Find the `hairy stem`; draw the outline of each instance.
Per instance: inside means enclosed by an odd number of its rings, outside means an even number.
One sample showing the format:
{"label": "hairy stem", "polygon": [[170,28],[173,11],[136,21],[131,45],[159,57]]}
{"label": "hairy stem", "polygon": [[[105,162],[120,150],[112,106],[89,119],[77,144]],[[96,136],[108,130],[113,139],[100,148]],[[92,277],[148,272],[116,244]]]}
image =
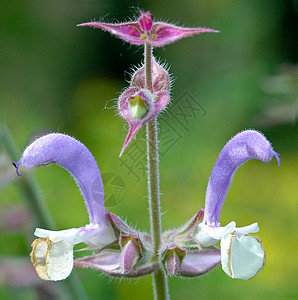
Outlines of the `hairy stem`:
{"label": "hairy stem", "polygon": [[[153,241],[153,247],[154,259],[158,259],[158,253],[161,242],[161,228],[160,205],[159,175],[159,159],[158,148],[157,125],[156,117],[154,118],[147,123],[147,153],[148,175],[149,204],[150,208],[150,213],[151,233]],[[160,269],[153,274],[153,282],[155,299],[168,299],[168,287],[167,278],[163,271]],[[145,46],[145,76],[146,88],[152,92],[152,48],[150,44],[146,43]]]}

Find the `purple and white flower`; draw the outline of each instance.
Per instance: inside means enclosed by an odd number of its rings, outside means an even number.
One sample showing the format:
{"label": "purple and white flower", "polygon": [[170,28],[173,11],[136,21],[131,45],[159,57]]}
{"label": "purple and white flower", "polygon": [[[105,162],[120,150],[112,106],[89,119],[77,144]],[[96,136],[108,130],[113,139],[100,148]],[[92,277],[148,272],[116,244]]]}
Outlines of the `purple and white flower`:
{"label": "purple and white flower", "polygon": [[107,212],[104,206],[104,193],[101,175],[95,160],[90,152],[82,143],[71,137],[63,134],[56,133],[46,135],[36,140],[26,148],[20,160],[17,164],[17,171],[21,163],[26,168],[32,168],[56,163],[65,169],[72,175],[79,187],[84,198],[89,216],[90,224],[79,228],[75,228],[59,231],[54,231],[37,228],[34,233],[38,238],[33,242],[32,247],[31,258],[39,276],[45,280],[62,280],[69,276],[73,267],[73,248],[75,244],[84,243],[94,249],[100,249],[116,241],[117,240],[113,230],[107,220]]}
{"label": "purple and white flower", "polygon": [[225,199],[234,173],[238,167],[248,160],[253,159],[257,159],[268,163],[274,155],[280,165],[280,161],[278,155],[273,149],[269,141],[259,132],[252,130],[247,130],[238,134],[234,137],[226,144],[221,152],[213,169],[208,185],[206,193],[204,218],[202,223],[198,224],[197,231],[194,237],[202,247],[209,247],[221,241],[221,259],[222,267],[226,274],[232,278],[249,279],[253,277],[264,268],[266,260],[266,255],[261,240],[257,237],[249,235],[249,233],[255,233],[259,231],[258,223],[254,223],[248,226],[237,228],[234,221],[223,227],[220,226],[219,217]]}

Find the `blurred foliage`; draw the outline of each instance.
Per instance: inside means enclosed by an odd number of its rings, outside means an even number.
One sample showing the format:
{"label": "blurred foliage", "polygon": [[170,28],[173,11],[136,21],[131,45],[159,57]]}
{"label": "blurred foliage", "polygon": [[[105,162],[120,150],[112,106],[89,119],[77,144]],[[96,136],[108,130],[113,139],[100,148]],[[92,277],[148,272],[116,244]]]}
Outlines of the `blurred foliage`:
{"label": "blurred foliage", "polygon": [[[175,21],[185,26],[204,26],[220,30],[221,34],[206,34],[189,38],[155,51],[155,55],[168,64],[175,80],[172,98],[173,104],[186,92],[196,99],[207,112],[205,116],[189,120],[189,131],[181,131],[182,139],[165,154],[161,161],[162,219],[164,228],[177,227],[191,217],[204,202],[204,194],[212,168],[223,145],[238,132],[251,127],[262,131],[281,155],[281,169],[275,161],[265,164],[252,160],[238,170],[221,214],[221,223],[226,224],[234,219],[240,227],[258,221],[261,229],[259,234],[267,251],[267,266],[258,276],[249,281],[232,280],[225,275],[219,267],[203,277],[189,280],[169,278],[172,299],[224,299],[278,299],[298,296],[296,277],[297,221],[298,140],[297,109],[297,63],[298,50],[297,1],[283,0],[226,0],[144,1],[96,0],[78,1],[39,0],[1,1],[0,20],[0,120],[7,125],[21,151],[33,137],[43,132],[63,132],[76,137],[88,147],[97,160],[102,173],[115,173],[123,178],[127,189],[125,199],[109,209],[143,230],[149,230],[146,179],[143,175],[139,182],[121,164],[118,157],[127,129],[114,108],[120,91],[126,87],[131,67],[142,61],[142,49],[128,45],[106,33],[88,28],[76,28],[76,24],[91,20],[122,21],[138,13],[138,7],[151,11],[156,19]],[[33,171],[51,213],[59,229],[83,226],[88,222],[88,216],[78,189],[69,174],[60,168],[52,166]],[[81,269],[77,271],[90,299],[152,299],[151,277],[134,280],[121,280],[111,279],[95,271]],[[28,256],[30,242],[34,228],[25,239],[22,233],[2,231],[0,235],[0,256]],[[7,169],[2,152],[0,176],[0,205],[23,205],[21,195],[17,193],[16,180]],[[0,299],[34,299],[30,287],[16,287],[9,281],[0,288]],[[263,114],[275,108],[272,122],[266,122]],[[145,143],[140,132],[137,137],[141,145]],[[167,120],[171,109],[162,116]],[[282,108],[288,105],[292,105],[287,111]],[[8,172],[7,180],[2,176]]]}

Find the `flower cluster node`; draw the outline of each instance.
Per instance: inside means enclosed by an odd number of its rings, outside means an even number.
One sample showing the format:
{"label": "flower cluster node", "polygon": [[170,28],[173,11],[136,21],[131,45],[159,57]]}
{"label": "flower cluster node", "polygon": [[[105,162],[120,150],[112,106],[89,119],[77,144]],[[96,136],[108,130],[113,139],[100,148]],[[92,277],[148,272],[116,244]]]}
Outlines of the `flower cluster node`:
{"label": "flower cluster node", "polygon": [[[268,162],[273,156],[279,158],[266,138],[258,132],[251,130],[247,130],[238,134],[227,143],[220,154],[211,175],[206,192],[206,209],[200,209],[185,225],[178,229],[168,231],[163,234],[159,260],[154,259],[151,236],[145,233],[135,231],[117,216],[107,211],[104,207],[103,185],[99,170],[95,161],[88,149],[78,141],[68,135],[53,133],[39,138],[26,148],[18,164],[30,168],[55,163],[65,168],[72,175],[79,185],[86,203],[90,221],[86,226],[59,231],[53,231],[37,228],[35,234],[38,238],[33,242],[32,247],[31,259],[40,277],[45,280],[63,280],[71,273],[73,266],[93,267],[111,276],[120,277],[136,277],[150,274],[163,266],[170,276],[179,276],[190,277],[199,276],[209,271],[221,262],[223,270],[229,277],[243,279],[250,279],[263,269],[266,261],[266,255],[260,238],[248,234],[258,232],[259,228],[257,222],[248,226],[237,228],[234,220],[222,228],[219,224],[219,216],[233,173],[245,160],[256,159]],[[81,243],[87,244],[88,249],[98,250],[97,254],[81,258],[73,262],[73,246]],[[137,92],[139,97],[148,103],[148,107],[155,104],[158,100],[153,101],[148,95],[148,91],[142,90]],[[215,245],[220,242],[221,246],[220,251]]]}

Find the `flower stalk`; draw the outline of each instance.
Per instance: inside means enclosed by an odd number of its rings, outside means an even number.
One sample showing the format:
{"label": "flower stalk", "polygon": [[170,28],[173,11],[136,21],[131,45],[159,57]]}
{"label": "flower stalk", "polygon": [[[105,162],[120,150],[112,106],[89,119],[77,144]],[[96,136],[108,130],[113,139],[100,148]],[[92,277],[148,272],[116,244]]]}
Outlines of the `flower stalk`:
{"label": "flower stalk", "polygon": [[[161,243],[161,228],[160,205],[159,169],[158,141],[157,132],[157,121],[155,116],[147,124],[147,156],[148,178],[149,203],[150,217],[151,231],[153,246],[153,259],[158,261],[158,253]],[[153,282],[155,299],[168,299],[168,287],[167,278],[163,271],[160,269],[153,273]],[[144,51],[145,61],[145,85],[148,90],[152,91],[152,46],[146,42]]]}

